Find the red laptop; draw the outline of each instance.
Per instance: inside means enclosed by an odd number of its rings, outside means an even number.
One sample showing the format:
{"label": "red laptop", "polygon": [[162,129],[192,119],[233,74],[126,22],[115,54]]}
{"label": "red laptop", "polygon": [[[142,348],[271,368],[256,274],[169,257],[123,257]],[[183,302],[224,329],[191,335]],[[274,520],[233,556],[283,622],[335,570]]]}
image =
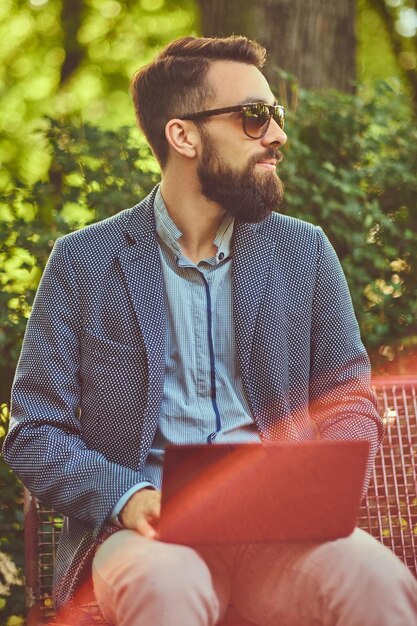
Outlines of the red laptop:
{"label": "red laptop", "polygon": [[165,452],[161,515],[159,531],[161,541],[191,545],[199,543],[238,542],[289,542],[329,540],[349,535],[356,525],[369,447],[368,441],[328,441],[323,440],[300,443],[262,444],[234,444],[171,446]]}

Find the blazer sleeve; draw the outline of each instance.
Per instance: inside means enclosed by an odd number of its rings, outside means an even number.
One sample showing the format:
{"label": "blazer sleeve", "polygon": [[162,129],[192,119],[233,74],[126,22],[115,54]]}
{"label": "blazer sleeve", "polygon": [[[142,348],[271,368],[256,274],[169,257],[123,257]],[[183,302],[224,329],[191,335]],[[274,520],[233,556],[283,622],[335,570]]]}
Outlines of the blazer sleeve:
{"label": "blazer sleeve", "polygon": [[311,348],[311,365],[309,394],[310,400],[310,413],[317,426],[320,437],[326,439],[366,439],[371,444],[364,490],[367,488],[375,456],[383,436],[383,424],[377,410],[377,402],[371,386],[369,359],[361,340],[359,329],[346,280],[338,258],[333,248],[321,229],[317,227],[318,261],[313,306]]}
{"label": "blazer sleeve", "polygon": [[65,237],[56,242],[41,280],[27,328],[12,390],[10,430],[5,440],[3,451],[4,458],[31,492],[42,501],[65,515],[75,517],[99,534],[115,504],[133,485],[147,479],[142,473],[109,461],[103,454],[87,447],[83,440],[80,416],[80,345],[83,327],[76,276],[67,249]]}

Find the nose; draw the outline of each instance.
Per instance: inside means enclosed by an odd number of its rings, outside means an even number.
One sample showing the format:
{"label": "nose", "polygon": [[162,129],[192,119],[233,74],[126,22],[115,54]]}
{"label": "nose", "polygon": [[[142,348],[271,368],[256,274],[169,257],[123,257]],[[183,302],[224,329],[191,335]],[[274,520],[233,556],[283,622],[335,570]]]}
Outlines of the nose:
{"label": "nose", "polygon": [[276,121],[271,117],[267,132],[261,140],[263,145],[268,146],[274,145],[278,146],[282,146],[286,143],[287,139],[287,135],[280,127]]}

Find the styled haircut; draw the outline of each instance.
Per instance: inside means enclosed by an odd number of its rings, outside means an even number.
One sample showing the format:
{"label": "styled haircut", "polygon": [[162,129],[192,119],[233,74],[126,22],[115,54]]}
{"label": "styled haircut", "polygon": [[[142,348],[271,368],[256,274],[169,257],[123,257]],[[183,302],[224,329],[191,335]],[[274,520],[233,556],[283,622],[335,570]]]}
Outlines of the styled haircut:
{"label": "styled haircut", "polygon": [[169,120],[182,115],[200,110],[205,107],[210,97],[214,95],[211,91],[206,79],[210,63],[217,60],[232,61],[249,64],[261,69],[266,62],[266,49],[258,43],[241,36],[232,36],[225,38],[205,38],[185,37],[174,41],[164,48],[152,62],[138,70],[132,79],[131,88],[138,123],[145,135],[162,169],[166,166],[168,158],[168,143],[165,136],[165,126]]}

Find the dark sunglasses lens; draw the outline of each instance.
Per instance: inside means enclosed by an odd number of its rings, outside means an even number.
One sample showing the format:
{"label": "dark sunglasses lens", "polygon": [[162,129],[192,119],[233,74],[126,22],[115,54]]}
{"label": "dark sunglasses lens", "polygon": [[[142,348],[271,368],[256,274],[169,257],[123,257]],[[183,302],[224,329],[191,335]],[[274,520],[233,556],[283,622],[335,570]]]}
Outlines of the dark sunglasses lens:
{"label": "dark sunglasses lens", "polygon": [[243,109],[243,125],[245,133],[252,138],[260,138],[263,134],[265,127],[269,122],[271,116],[270,115],[268,107],[261,104],[257,104]]}
{"label": "dark sunglasses lens", "polygon": [[277,106],[276,108],[275,106],[273,117],[275,121],[279,126],[282,130],[284,128],[285,120],[285,112],[283,107],[281,106]]}

